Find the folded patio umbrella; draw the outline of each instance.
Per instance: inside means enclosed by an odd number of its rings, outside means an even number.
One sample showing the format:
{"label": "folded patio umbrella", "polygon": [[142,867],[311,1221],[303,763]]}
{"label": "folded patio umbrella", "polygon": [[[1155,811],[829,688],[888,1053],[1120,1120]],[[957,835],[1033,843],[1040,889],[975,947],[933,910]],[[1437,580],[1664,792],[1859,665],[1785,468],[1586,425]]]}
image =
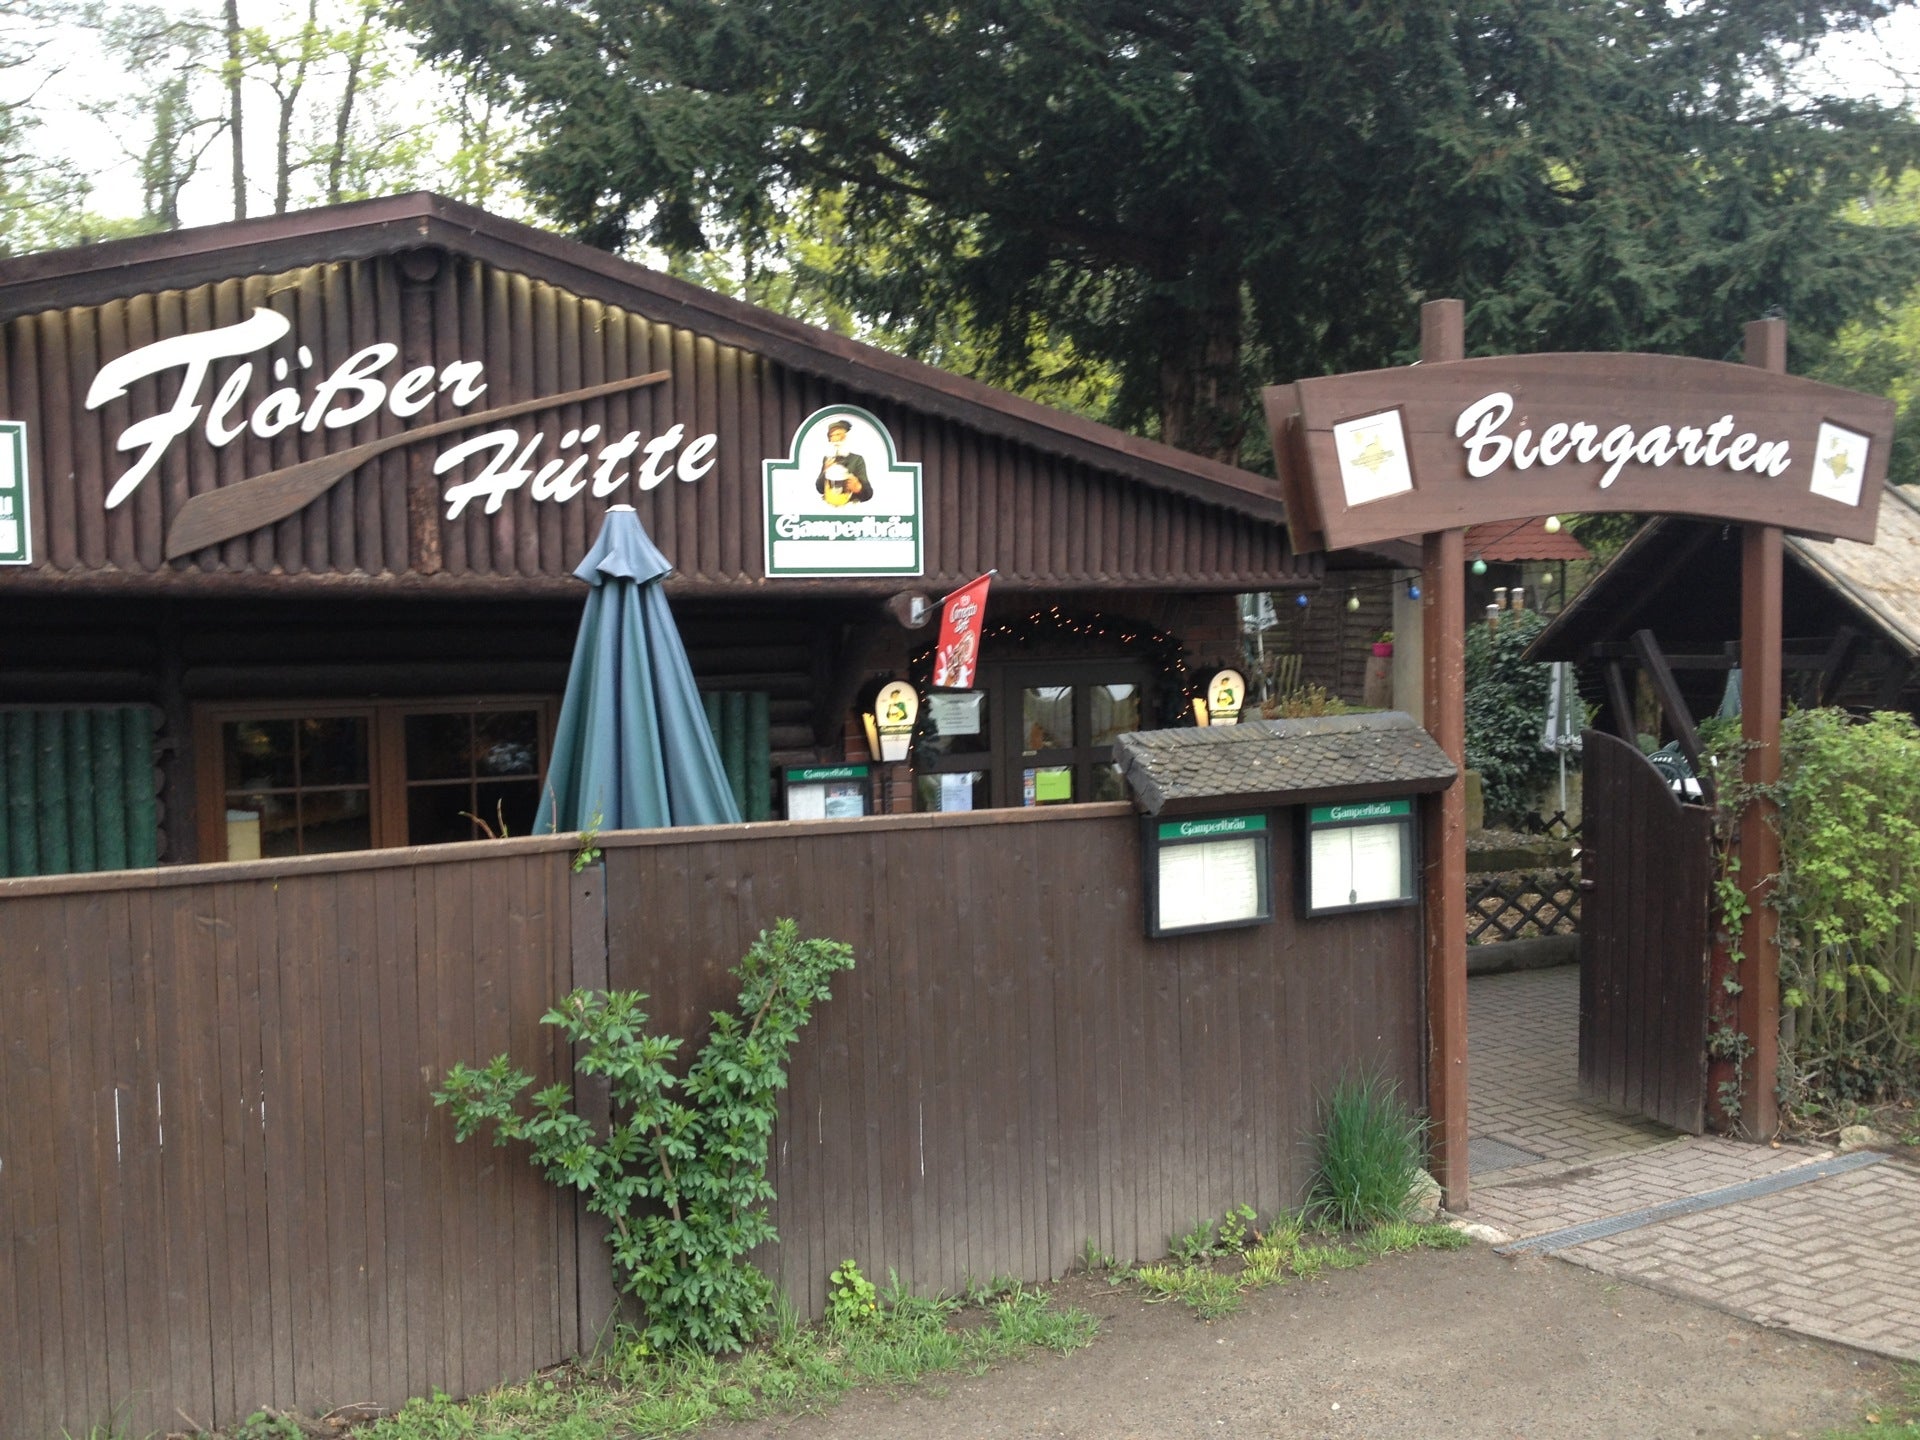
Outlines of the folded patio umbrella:
{"label": "folded patio umbrella", "polygon": [[548,779],[535,831],[612,830],[739,822],[740,816],[661,584],[673,567],[651,541],[631,506],[612,506],[596,541],[574,573],[590,587],[553,743]]}

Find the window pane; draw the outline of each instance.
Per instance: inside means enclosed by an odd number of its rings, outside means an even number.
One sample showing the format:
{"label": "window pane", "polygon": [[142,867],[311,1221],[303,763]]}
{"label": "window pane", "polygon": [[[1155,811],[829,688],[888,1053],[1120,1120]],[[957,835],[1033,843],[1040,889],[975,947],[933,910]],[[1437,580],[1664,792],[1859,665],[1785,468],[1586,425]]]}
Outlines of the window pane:
{"label": "window pane", "polygon": [[302,718],[298,723],[300,754],[300,782],[301,786],[366,784],[368,780],[368,726],[365,717]]}
{"label": "window pane", "polygon": [[1091,744],[1096,747],[1111,746],[1119,734],[1140,730],[1141,697],[1138,686],[1127,684],[1109,684],[1090,687],[1091,713]]}
{"label": "window pane", "polygon": [[[477,786],[478,803],[475,813],[492,828],[496,836],[526,836],[532,833],[540,791],[539,783],[530,779],[484,782]],[[475,827],[467,838],[483,838],[485,832]]]}
{"label": "window pane", "polygon": [[1023,805],[1028,806],[1073,802],[1073,770],[1071,766],[1053,767],[1030,768],[1023,771]]}
{"label": "window pane", "polygon": [[934,755],[987,753],[991,748],[990,709],[986,692],[969,692],[950,694],[936,692],[929,696],[922,710],[920,745]]}
{"label": "window pane", "polygon": [[[472,811],[474,802],[470,785],[465,784],[412,786],[408,791],[408,844],[420,845],[483,839],[487,836],[464,812]],[[492,815],[483,815],[490,825],[495,823]]]}
{"label": "window pane", "polygon": [[1089,801],[1125,800],[1130,798],[1129,791],[1117,765],[1096,763],[1090,767]]}
{"label": "window pane", "polygon": [[1069,686],[1023,689],[1023,752],[1029,754],[1044,750],[1072,748],[1073,742],[1073,689]]}
{"label": "window pane", "polygon": [[472,717],[465,713],[409,714],[404,720],[407,778],[413,780],[468,778],[472,774],[471,761],[473,738]]}
{"label": "window pane", "polygon": [[[474,752],[476,773],[480,776],[532,776],[536,774],[538,759],[538,714],[531,710],[487,712],[474,716]],[[516,828],[515,834],[527,833]]]}
{"label": "window pane", "polygon": [[921,773],[916,779],[916,808],[921,811],[960,812],[990,808],[989,772],[985,771]]}
{"label": "window pane", "polygon": [[229,722],[223,726],[223,745],[225,760],[225,784],[228,789],[278,788],[289,789],[295,785],[295,723],[291,720]]}
{"label": "window pane", "polygon": [[302,853],[311,854],[365,850],[372,847],[369,793],[364,789],[304,791],[300,795]]}
{"label": "window pane", "polygon": [[[299,854],[295,800],[289,795],[231,793],[226,796],[230,859],[269,858]],[[236,851],[233,847],[237,839],[240,848]]]}

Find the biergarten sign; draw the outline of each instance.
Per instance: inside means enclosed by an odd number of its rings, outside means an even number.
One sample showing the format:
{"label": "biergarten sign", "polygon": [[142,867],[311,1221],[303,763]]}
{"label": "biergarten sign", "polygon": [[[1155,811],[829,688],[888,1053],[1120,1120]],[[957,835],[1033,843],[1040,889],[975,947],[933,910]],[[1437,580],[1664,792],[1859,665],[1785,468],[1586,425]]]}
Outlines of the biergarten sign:
{"label": "biergarten sign", "polygon": [[1460,360],[1306,380],[1266,392],[1296,549],[1337,549],[1491,521],[1561,513],[1674,513],[1780,526],[1793,532],[1872,543],[1895,410],[1891,401],[1745,365],[1647,354],[1562,354]]}

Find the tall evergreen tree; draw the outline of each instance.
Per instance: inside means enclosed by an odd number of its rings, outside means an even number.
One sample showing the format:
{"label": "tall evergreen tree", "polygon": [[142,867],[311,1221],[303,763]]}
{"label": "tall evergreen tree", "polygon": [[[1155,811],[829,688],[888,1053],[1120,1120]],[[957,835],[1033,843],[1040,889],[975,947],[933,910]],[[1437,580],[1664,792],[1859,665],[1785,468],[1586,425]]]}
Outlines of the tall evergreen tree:
{"label": "tall evergreen tree", "polygon": [[840,296],[897,333],[931,335],[940,316],[965,311],[1002,377],[1017,379],[1039,334],[1119,372],[1114,418],[1223,459],[1239,455],[1256,382],[1408,359],[1413,304],[1446,293],[1468,300],[1470,342],[1480,349],[1639,348],[1722,356],[1744,320],[1775,312],[1819,336],[1899,291],[1920,266],[1914,229],[1853,224],[1843,202],[1915,163],[1920,128],[1903,112],[1795,91],[1789,62],[1810,43],[1911,0],[1307,0],[730,0],[390,0],[428,56],[470,66],[533,132],[522,173],[537,204],[584,239],[612,248],[640,238],[679,253],[728,239],[760,243],[783,215],[837,194],[851,238],[833,280]]}

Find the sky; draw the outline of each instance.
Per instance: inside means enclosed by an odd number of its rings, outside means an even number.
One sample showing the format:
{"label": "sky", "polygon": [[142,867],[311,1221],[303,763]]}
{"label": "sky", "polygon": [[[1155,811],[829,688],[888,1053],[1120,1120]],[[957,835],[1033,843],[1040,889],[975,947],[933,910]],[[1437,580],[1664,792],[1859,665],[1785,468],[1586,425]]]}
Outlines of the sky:
{"label": "sky", "polygon": [[[116,217],[138,214],[141,203],[137,175],[114,124],[86,112],[83,105],[120,81],[117,71],[84,31],[61,29],[43,48],[36,77],[48,119],[42,136],[98,178],[92,206],[101,215]],[[1909,6],[1869,34],[1837,37],[1806,64],[1810,83],[1823,81],[1842,94],[1879,97],[1892,103],[1920,101],[1920,6]],[[227,151],[218,143],[182,196],[183,221],[188,225],[212,223],[232,218]],[[257,85],[250,96],[249,175],[270,178],[272,171],[271,95]],[[240,0],[242,24],[276,26],[291,7],[283,0]],[[439,89],[431,82],[405,88],[424,120]],[[172,14],[203,13],[206,7],[181,0],[153,0],[154,7]],[[271,208],[266,187],[256,178],[251,214]],[[323,0],[323,8],[345,14],[342,0]],[[317,85],[312,97],[326,104],[333,97]]]}

